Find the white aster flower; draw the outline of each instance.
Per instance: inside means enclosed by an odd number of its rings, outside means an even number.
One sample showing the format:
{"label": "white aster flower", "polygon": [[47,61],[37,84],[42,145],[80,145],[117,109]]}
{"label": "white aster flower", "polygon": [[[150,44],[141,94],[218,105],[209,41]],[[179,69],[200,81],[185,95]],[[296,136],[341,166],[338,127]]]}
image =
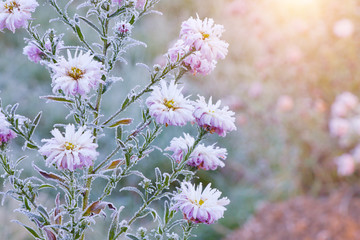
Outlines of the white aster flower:
{"label": "white aster flower", "polygon": [[78,55],[76,50],[74,58],[71,55],[70,51],[68,51],[68,60],[62,57],[60,59],[58,63],[49,65],[54,72],[53,79],[53,92],[55,93],[60,89],[67,95],[74,95],[78,94],[83,95],[88,94],[92,88],[95,88],[101,81],[102,75],[104,74],[103,67],[102,63],[97,61],[93,60],[94,56],[92,56],[90,52],[83,54],[81,50]]}
{"label": "white aster flower", "polygon": [[94,138],[90,130],[86,130],[86,128],[82,127],[75,131],[75,126],[71,124],[66,126],[65,131],[65,135],[61,134],[59,130],[55,128],[51,132],[54,137],[50,139],[45,139],[41,140],[46,143],[39,149],[39,153],[47,157],[46,162],[47,165],[50,166],[54,164],[60,169],[67,169],[73,171],[76,169],[85,167],[93,165],[93,161],[97,158],[98,154],[96,150],[98,145],[95,143],[93,143]]}
{"label": "white aster flower", "polygon": [[227,205],[231,202],[226,197],[219,199],[222,193],[216,189],[211,189],[211,184],[207,185],[203,192],[202,189],[202,183],[196,189],[195,186],[188,182],[183,182],[181,185],[180,193],[176,194],[173,199],[176,202],[172,208],[174,210],[180,210],[184,214],[184,218],[190,221],[197,223],[202,223],[211,224],[223,217],[224,212],[227,208],[223,207]]}
{"label": "white aster flower", "polygon": [[223,137],[226,136],[226,133],[231,131],[236,130],[234,112],[230,111],[228,107],[226,106],[220,109],[221,102],[220,100],[215,104],[212,103],[212,99],[211,96],[208,103],[206,103],[204,97],[200,96],[198,100],[195,104],[195,109],[193,115],[196,121],[200,127],[202,127],[211,133],[215,132]]}
{"label": "white aster flower", "polygon": [[169,87],[164,80],[160,82],[161,87],[154,87],[150,97],[146,100],[146,104],[149,108],[149,112],[152,117],[154,117],[157,123],[168,125],[181,126],[185,125],[188,122],[193,120],[192,114],[193,110],[193,106],[191,102],[185,97],[181,94],[182,88],[177,88],[177,87],[174,81],[170,82]]}

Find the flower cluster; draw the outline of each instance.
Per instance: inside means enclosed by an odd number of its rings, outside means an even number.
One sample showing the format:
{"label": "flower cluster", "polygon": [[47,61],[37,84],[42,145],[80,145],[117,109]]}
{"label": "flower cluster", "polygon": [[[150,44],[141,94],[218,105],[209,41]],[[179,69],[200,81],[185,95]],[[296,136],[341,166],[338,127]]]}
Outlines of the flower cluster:
{"label": "flower cluster", "polygon": [[343,176],[350,175],[354,172],[355,168],[357,162],[360,162],[360,145],[359,141],[360,137],[360,104],[359,100],[356,96],[349,92],[344,92],[336,97],[336,99],[331,108],[331,117],[329,125],[330,134],[338,139],[338,142],[341,147],[350,148],[354,149],[350,152],[342,155],[335,159],[335,162],[338,167],[338,174]]}
{"label": "flower cluster", "polygon": [[[195,148],[190,155],[187,163],[188,165],[196,167],[200,169],[209,170],[214,170],[218,167],[224,167],[225,165],[222,160],[226,160],[227,153],[226,149],[217,147],[213,145],[209,146],[205,146],[204,144],[198,144]],[[184,137],[175,138],[170,141],[170,146],[165,149],[167,151],[171,151],[173,152],[172,156],[176,162],[180,163],[188,152],[189,149],[194,145],[195,139],[188,134],[184,133]]]}
{"label": "flower cluster", "polygon": [[[16,28],[28,26],[27,31],[31,36],[22,52],[30,61],[46,65],[52,80],[52,90],[54,94],[43,98],[64,104],[69,110],[67,117],[73,117],[73,123],[65,124],[55,124],[50,138],[42,139],[43,144],[39,145],[33,139],[33,135],[41,120],[41,112],[32,120],[20,117],[16,114],[17,104],[0,111],[0,162],[20,202],[31,220],[43,215],[47,226],[56,224],[59,228],[44,227],[43,223],[36,224],[37,230],[30,227],[26,227],[34,237],[41,236],[51,239],[86,239],[86,230],[95,220],[96,215],[106,214],[103,210],[107,207],[115,212],[110,229],[108,239],[115,239],[125,236],[131,236],[131,223],[142,217],[138,213],[129,221],[119,219],[119,214],[122,208],[116,209],[115,205],[104,200],[111,195],[121,180],[133,174],[142,178],[139,188],[124,186],[119,189],[132,191],[142,196],[143,204],[137,211],[142,214],[151,203],[166,197],[164,222],[161,218],[159,224],[165,223],[165,228],[147,232],[139,227],[138,235],[143,239],[156,238],[161,235],[174,239],[178,236],[169,230],[177,225],[182,225],[184,236],[190,236],[193,226],[190,222],[211,224],[223,217],[226,205],[230,202],[226,197],[220,198],[221,192],[208,185],[203,189],[202,184],[196,186],[191,184],[195,169],[214,170],[225,166],[224,161],[227,157],[227,149],[201,143],[207,133],[216,133],[224,138],[228,132],[236,130],[234,114],[227,106],[221,108],[221,101],[212,104],[212,97],[207,103],[201,95],[197,101],[193,101],[182,93],[183,87],[179,87],[179,79],[187,72],[206,75],[213,71],[219,59],[223,59],[227,53],[228,44],[220,39],[224,28],[220,25],[216,25],[212,19],[203,20],[191,18],[182,24],[179,41],[168,52],[170,61],[162,68],[154,66],[154,71],[150,71],[151,82],[141,91],[131,90],[117,111],[103,120],[107,112],[102,110],[103,97],[117,77],[112,72],[117,62],[126,62],[124,55],[129,48],[143,43],[130,37],[133,26],[142,16],[147,14],[158,1],[142,0],[122,0],[88,1],[79,4],[78,8],[87,8],[87,14],[69,12],[70,4],[58,5],[56,0],[47,1],[53,7],[58,17],[78,39],[79,46],[65,46],[62,37],[66,33],[55,36],[55,30],[48,29],[43,36],[39,36],[39,26],[33,27],[31,23],[27,24],[38,5],[35,0],[1,0],[0,5],[0,30],[7,28],[13,32]],[[194,138],[188,134],[173,139],[165,150],[173,152],[172,172],[161,172],[160,168],[155,168],[156,180],[148,179],[143,172],[133,169],[140,161],[157,148],[154,142],[166,126],[184,126],[189,122],[197,124],[198,138]],[[47,167],[54,168],[50,173],[33,164],[34,169],[45,179],[54,181],[47,183],[28,178],[23,181],[16,181],[22,170],[16,168],[18,164],[11,164],[6,149],[6,143],[17,135],[24,139],[24,149],[36,150],[44,159]],[[132,104],[140,100],[151,91],[145,102],[146,106],[141,105],[142,117],[136,127],[130,131],[123,131],[122,125],[129,125],[134,120],[128,116],[119,119],[120,115]],[[116,148],[101,161],[94,166],[99,155],[98,149],[99,137],[113,129],[116,136]],[[48,211],[38,206],[38,190],[45,187],[52,187],[59,190],[55,200],[55,207]],[[106,183],[100,196],[95,196],[92,184],[101,177]],[[88,37],[79,22],[83,22],[94,29],[99,38]],[[176,193],[167,192],[171,184],[179,182],[179,177],[186,179]],[[173,221],[175,209],[181,211],[187,221]],[[67,57],[60,54],[59,50],[67,48]],[[95,13],[99,18],[86,18]],[[64,127],[62,132],[57,126]],[[169,223],[174,225],[168,229]],[[114,26],[113,32],[109,27]],[[97,90],[97,94],[90,93]]]}
{"label": "flower cluster", "polygon": [[38,4],[35,0],[7,0],[0,2],[0,31],[6,28],[14,33],[15,29],[19,28],[26,27],[28,22],[31,18],[31,12],[34,12]]}
{"label": "flower cluster", "polygon": [[206,104],[204,97],[200,96],[197,102],[193,102],[184,97],[181,92],[182,88],[178,89],[174,81],[167,86],[166,81],[161,81],[161,87],[155,86],[151,95],[146,101],[147,106],[149,107],[150,115],[155,118],[158,123],[163,124],[177,126],[183,126],[188,122],[194,120],[198,123],[199,126],[211,133],[216,133],[223,137],[227,135],[225,133],[236,130],[234,114],[227,106],[220,108],[221,103],[220,99],[216,104],[212,104],[212,97]]}
{"label": "flower cluster", "polygon": [[62,90],[66,95],[85,95],[89,93],[91,89],[95,88],[98,84],[102,82],[102,76],[104,72],[102,63],[94,60],[94,56],[89,52],[83,54],[80,50],[80,53],[76,52],[73,58],[69,50],[68,52],[68,60],[61,56],[57,63],[48,65],[54,71],[53,78],[53,92],[57,93],[58,90]]}
{"label": "flower cluster", "polygon": [[46,160],[47,165],[50,166],[54,164],[60,169],[67,169],[71,171],[81,168],[91,166],[93,165],[93,161],[97,158],[98,154],[96,150],[98,145],[95,143],[93,143],[94,138],[91,132],[84,127],[79,128],[76,132],[74,125],[71,124],[66,126],[65,131],[65,135],[61,134],[59,130],[55,128],[51,132],[54,137],[50,139],[46,139],[42,140],[46,144],[39,149],[39,153],[47,157]]}
{"label": "flower cluster", "polygon": [[184,181],[181,185],[181,192],[174,196],[174,201],[176,202],[172,208],[173,209],[182,211],[185,219],[193,222],[211,224],[223,217],[224,212],[227,208],[223,207],[227,205],[231,202],[225,197],[220,199],[221,192],[216,189],[211,189],[211,184],[207,185],[205,189],[203,190],[202,184],[196,187],[190,183]]}
{"label": "flower cluster", "polygon": [[186,57],[183,62],[184,66],[188,67],[190,71],[194,74],[198,73],[203,75],[207,75],[213,71],[219,59],[224,59],[227,54],[228,43],[220,39],[224,29],[222,25],[214,24],[213,19],[208,19],[202,20],[198,17],[195,19],[191,17],[186,21],[182,23],[180,34],[180,38],[173,47],[169,49],[168,54],[169,60],[173,62],[180,57],[182,57],[189,52],[192,51],[193,53]]}
{"label": "flower cluster", "polygon": [[3,144],[8,142],[12,139],[16,137],[16,135],[14,131],[10,129],[10,124],[6,119],[5,115],[4,114],[0,112],[0,145],[4,145]]}

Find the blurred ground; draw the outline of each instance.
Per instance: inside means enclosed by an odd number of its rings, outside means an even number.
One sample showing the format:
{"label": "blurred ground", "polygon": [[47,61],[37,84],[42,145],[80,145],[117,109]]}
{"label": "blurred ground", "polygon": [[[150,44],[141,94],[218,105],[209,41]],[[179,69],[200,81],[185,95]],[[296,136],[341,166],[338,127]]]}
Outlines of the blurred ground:
{"label": "blurred ground", "polygon": [[226,240],[290,240],[356,240],[360,239],[360,189],[349,188],[346,188],[333,192],[330,196],[326,197],[315,198],[310,196],[301,196],[283,202],[268,204],[257,211],[254,217],[245,224],[243,228],[231,234]]}

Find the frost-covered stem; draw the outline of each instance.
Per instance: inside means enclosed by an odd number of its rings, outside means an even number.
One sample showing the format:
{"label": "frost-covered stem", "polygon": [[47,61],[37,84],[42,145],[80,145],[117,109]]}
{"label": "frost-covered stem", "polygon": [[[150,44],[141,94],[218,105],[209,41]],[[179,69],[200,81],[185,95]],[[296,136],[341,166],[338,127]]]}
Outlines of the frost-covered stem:
{"label": "frost-covered stem", "polygon": [[[193,145],[185,156],[182,162],[174,170],[170,176],[170,179],[169,184],[175,181],[177,178],[179,174],[184,168],[189,157],[196,147],[204,137],[207,133],[207,131],[201,128],[199,131],[198,137],[197,138]],[[159,196],[168,185],[162,184],[162,186],[158,188],[156,192],[154,193],[152,197],[147,200],[128,222],[128,226],[130,226],[141,214],[146,208],[148,206]],[[119,236],[126,231],[126,230],[118,233],[117,237]]]}
{"label": "frost-covered stem", "polygon": [[120,150],[121,150],[122,146],[118,145],[109,156],[104,159],[92,172],[94,174],[105,164]]}
{"label": "frost-covered stem", "polygon": [[[99,201],[103,200],[106,196],[110,195],[112,190],[116,187],[116,185],[122,178],[128,174],[133,167],[137,164],[139,160],[133,162],[122,171],[120,175],[116,177],[115,185],[112,186],[111,182],[109,181],[105,187],[104,189],[104,193],[102,195],[98,200]],[[161,126],[157,125],[154,131],[150,136],[150,141],[145,142],[141,149],[140,149],[138,154],[137,159],[141,159],[143,157],[143,153],[147,150],[155,138],[155,137],[161,130]],[[131,136],[133,136],[133,133],[138,131],[136,130],[142,127],[141,126],[138,128],[130,134],[124,144],[131,140]],[[145,121],[144,125],[147,126],[147,124]]]}
{"label": "frost-covered stem", "polygon": [[3,152],[0,154],[1,160],[1,164],[3,168],[7,175],[9,175],[8,178],[12,177],[10,178],[13,180],[9,182],[12,183],[14,189],[16,189],[20,190],[20,193],[17,194],[22,195],[28,199],[35,209],[38,207],[33,197],[31,197],[26,193],[24,189],[25,187],[21,180],[19,179],[15,176],[16,170],[12,169],[9,163],[8,162],[8,158],[5,152]]}
{"label": "frost-covered stem", "polygon": [[[153,85],[166,77],[167,74],[171,71],[177,68],[181,65],[183,60],[188,56],[193,53],[191,50],[190,52],[186,54],[182,57],[175,63],[174,64],[170,64],[163,69],[162,73],[158,77],[159,72],[155,72],[151,77],[151,82],[140,92],[134,96],[131,96],[131,99],[127,98],[126,99],[119,110],[106,120],[102,125],[103,126],[107,125],[110,122],[115,118],[128,107],[137,100],[144,94],[147,92],[150,92]],[[184,73],[180,76],[181,77]]]}
{"label": "frost-covered stem", "polygon": [[53,6],[56,11],[60,16],[62,21],[66,24],[71,27],[71,28],[74,32],[80,41],[93,53],[94,53],[93,49],[91,47],[85,40],[81,31],[80,27],[75,27],[71,22],[68,17],[66,13],[63,12],[54,0],[49,0],[50,5]]}
{"label": "frost-covered stem", "polygon": [[195,226],[195,224],[190,221],[187,221],[187,223],[184,227],[183,225],[183,240],[188,240],[191,236],[191,232],[192,230]]}
{"label": "frost-covered stem", "polygon": [[[109,24],[109,15],[107,15],[105,20],[101,21],[101,19],[99,19],[102,23],[103,33],[104,38],[103,39],[103,55],[104,57],[103,64],[105,63],[106,55],[107,55],[108,43],[107,39]],[[101,101],[103,93],[103,84],[100,83],[99,85],[94,114],[95,124],[97,127],[99,124],[99,115],[101,103]],[[84,194],[82,208],[84,212],[87,207],[88,207],[89,196],[90,194],[90,190],[92,182],[92,176],[91,176],[87,178],[86,183],[85,189],[86,189]],[[93,134],[95,138],[95,142],[97,139],[97,134],[98,130],[95,126]],[[94,170],[94,166],[90,166],[88,170],[88,174],[92,174]],[[85,231],[79,239],[83,240],[85,236]]]}

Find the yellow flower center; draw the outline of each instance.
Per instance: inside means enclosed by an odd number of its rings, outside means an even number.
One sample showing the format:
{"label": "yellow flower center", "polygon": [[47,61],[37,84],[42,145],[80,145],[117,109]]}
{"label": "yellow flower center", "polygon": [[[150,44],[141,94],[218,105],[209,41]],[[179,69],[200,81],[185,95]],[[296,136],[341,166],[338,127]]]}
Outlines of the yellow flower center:
{"label": "yellow flower center", "polygon": [[210,34],[202,32],[203,33],[201,33],[203,38],[202,39],[204,40],[210,37]]}
{"label": "yellow flower center", "polygon": [[4,5],[5,9],[7,9],[9,13],[12,13],[14,8],[18,8],[19,7],[18,3],[15,2],[17,1],[13,1],[9,3]]}
{"label": "yellow flower center", "polygon": [[69,142],[65,142],[64,147],[65,145],[66,150],[74,150],[75,146],[75,145]]}
{"label": "yellow flower center", "polygon": [[165,99],[164,101],[164,105],[170,110],[170,109],[174,110],[178,109],[174,106],[175,102],[173,100],[169,100]]}
{"label": "yellow flower center", "polygon": [[71,70],[68,71],[68,76],[72,77],[75,80],[77,80],[82,77],[84,73],[81,69],[74,67],[72,67]]}
{"label": "yellow flower center", "polygon": [[203,205],[205,201],[201,199],[198,204],[201,206],[202,205]]}

